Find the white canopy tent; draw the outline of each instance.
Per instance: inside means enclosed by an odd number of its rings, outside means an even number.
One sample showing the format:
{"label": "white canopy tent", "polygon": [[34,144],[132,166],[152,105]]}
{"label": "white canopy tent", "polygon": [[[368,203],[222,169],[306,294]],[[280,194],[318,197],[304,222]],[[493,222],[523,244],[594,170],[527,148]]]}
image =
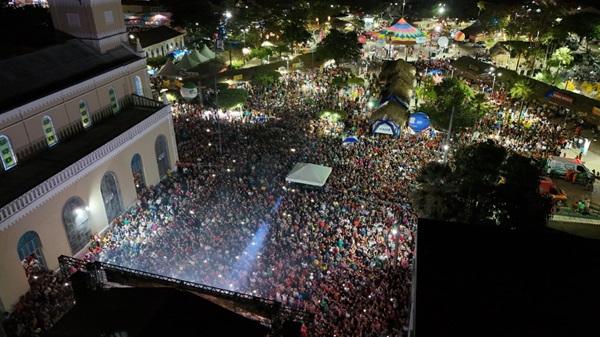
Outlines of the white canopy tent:
{"label": "white canopy tent", "polygon": [[287,182],[299,183],[309,185],[321,187],[325,184],[328,178],[332,171],[331,167],[307,163],[297,163],[290,172],[286,178]]}

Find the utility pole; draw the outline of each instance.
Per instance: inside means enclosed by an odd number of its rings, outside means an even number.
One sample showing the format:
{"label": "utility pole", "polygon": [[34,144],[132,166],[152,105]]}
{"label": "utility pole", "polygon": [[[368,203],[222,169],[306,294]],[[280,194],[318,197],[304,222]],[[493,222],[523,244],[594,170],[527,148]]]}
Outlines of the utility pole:
{"label": "utility pole", "polygon": [[451,136],[453,121],[453,117],[455,109],[453,105],[450,118],[448,131],[443,147],[444,154],[443,159],[443,163],[447,163],[448,151],[449,151]]}
{"label": "utility pole", "polygon": [[[221,132],[219,111],[218,100],[217,76],[217,72],[215,70],[214,76],[214,80],[215,100],[215,104],[217,120],[217,130],[219,142],[219,154],[222,155],[222,139]],[[216,53],[217,43],[217,37],[215,37],[215,51]]]}
{"label": "utility pole", "polygon": [[402,5],[401,18],[404,18],[404,12],[406,1],[407,0],[403,0]]}

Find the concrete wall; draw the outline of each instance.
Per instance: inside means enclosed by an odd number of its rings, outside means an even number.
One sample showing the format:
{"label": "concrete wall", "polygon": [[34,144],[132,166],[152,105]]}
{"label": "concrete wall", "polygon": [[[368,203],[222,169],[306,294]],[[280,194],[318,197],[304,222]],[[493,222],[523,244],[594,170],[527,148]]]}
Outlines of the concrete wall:
{"label": "concrete wall", "polygon": [[139,153],[142,158],[144,174],[147,185],[156,185],[159,181],[159,177],[154,146],[156,138],[161,134],[166,136],[169,148],[169,158],[171,162],[171,167],[175,169],[175,164],[178,159],[171,120],[164,120],[148,131],[140,138],[121,147],[120,152],[110,160],[96,167],[90,172],[58,194],[5,230],[0,232],[0,300],[9,311],[18,300],[18,298],[28,290],[28,283],[17,252],[17,242],[24,233],[31,230],[37,232],[41,240],[44,256],[49,268],[53,270],[58,268],[58,255],[74,255],[70,248],[62,219],[62,210],[66,201],[73,196],[79,196],[89,207],[89,223],[93,233],[98,233],[108,226],[107,218],[100,190],[100,183],[103,176],[106,172],[114,172],[118,181],[122,203],[125,209],[136,201],[136,193],[130,163],[134,154]]}

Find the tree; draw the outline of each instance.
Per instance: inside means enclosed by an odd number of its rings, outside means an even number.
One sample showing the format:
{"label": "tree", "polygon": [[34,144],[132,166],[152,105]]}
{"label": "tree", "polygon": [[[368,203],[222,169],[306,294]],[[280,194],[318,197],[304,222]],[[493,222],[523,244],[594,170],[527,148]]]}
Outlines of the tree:
{"label": "tree", "polygon": [[530,98],[533,93],[530,82],[526,80],[518,80],[513,86],[510,90],[510,96],[514,99],[521,100],[521,108],[519,116],[519,121],[523,110],[524,103]]}
{"label": "tree", "polygon": [[503,43],[503,47],[504,46],[509,50],[511,54],[511,58],[514,57],[518,57],[517,62],[515,67],[515,71],[518,71],[521,59],[527,52],[531,45],[530,43],[524,41],[520,41],[517,40],[513,41],[507,41]]}
{"label": "tree", "polygon": [[167,62],[168,58],[169,57],[163,56],[160,56],[152,58],[147,58],[147,65],[152,67],[154,68],[158,68],[165,64]]}
{"label": "tree", "polygon": [[284,44],[280,44],[275,46],[274,51],[278,53],[278,54],[281,59],[283,53],[286,53],[290,51],[290,49],[288,45]]}
{"label": "tree", "polygon": [[416,92],[416,99],[425,102],[432,102],[437,99],[437,95],[435,89],[435,82],[431,76],[427,76],[420,84],[415,90]]}
{"label": "tree", "polygon": [[513,229],[517,228],[523,230],[534,230],[545,226],[551,213],[552,205],[551,200],[543,196],[539,192],[539,180],[540,168],[532,159],[516,154],[512,153],[506,159],[500,169],[502,181],[497,187],[495,192],[497,202],[496,206],[498,210],[495,214],[496,222]]}
{"label": "tree", "polygon": [[571,51],[568,47],[561,47],[554,52],[551,57],[549,64],[557,68],[554,74],[553,84],[556,84],[559,74],[563,69],[567,67],[573,62],[574,58]]}
{"label": "tree", "polygon": [[427,113],[436,128],[444,129],[448,128],[453,109],[454,111],[453,118],[453,129],[461,129],[465,127],[473,126],[481,116],[482,108],[482,104],[474,104],[475,94],[466,82],[455,77],[456,78],[446,78],[438,85],[434,87],[434,94],[429,94],[436,99],[428,101],[418,109]]}
{"label": "tree", "polygon": [[268,48],[267,48],[259,47],[261,48],[256,48],[251,50],[249,57],[252,59],[252,58],[256,58],[260,60],[266,59],[268,56],[272,55],[272,50]]}
{"label": "tree", "polygon": [[417,178],[417,186],[411,198],[415,208],[421,217],[475,224],[499,225],[510,229],[536,229],[544,227],[551,211],[551,204],[539,192],[539,176],[541,169],[531,159],[509,152],[504,148],[490,141],[459,148],[451,165],[431,163],[423,167]]}
{"label": "tree", "polygon": [[416,180],[417,188],[411,196],[412,203],[420,217],[434,219],[445,219],[451,221],[457,221],[458,219],[456,210],[458,205],[457,199],[455,197],[458,190],[456,185],[456,181],[452,175],[452,171],[449,165],[436,162],[430,162],[422,168],[419,175]]}
{"label": "tree", "polygon": [[243,89],[225,89],[219,91],[216,104],[219,108],[226,109],[231,109],[236,107],[241,106],[245,103],[248,97],[248,92]]}
{"label": "tree", "polygon": [[486,3],[483,1],[478,1],[476,5],[478,9],[478,17],[480,16],[481,12],[485,10],[486,8]]}
{"label": "tree", "polygon": [[360,50],[362,46],[358,43],[358,35],[353,31],[345,33],[338,30],[331,30],[329,34],[319,44],[317,52],[320,57],[327,59],[334,59],[337,64],[344,61],[353,61],[358,59],[360,55]]}
{"label": "tree", "polygon": [[270,86],[276,84],[279,80],[280,76],[281,76],[279,72],[273,70],[269,70],[264,72],[259,73],[252,77],[252,83],[256,85],[263,86]]}
{"label": "tree", "polygon": [[564,18],[561,22],[559,26],[562,29],[567,32],[575,33],[579,37],[578,41],[580,45],[585,37],[586,41],[588,41],[586,48],[589,46],[589,39],[598,38],[598,27],[600,24],[600,16],[597,14],[589,12],[577,12]]}
{"label": "tree", "polygon": [[308,41],[312,35],[308,31],[303,24],[297,22],[293,22],[285,25],[283,29],[282,38],[284,42],[289,45],[292,51],[294,44],[302,43]]}

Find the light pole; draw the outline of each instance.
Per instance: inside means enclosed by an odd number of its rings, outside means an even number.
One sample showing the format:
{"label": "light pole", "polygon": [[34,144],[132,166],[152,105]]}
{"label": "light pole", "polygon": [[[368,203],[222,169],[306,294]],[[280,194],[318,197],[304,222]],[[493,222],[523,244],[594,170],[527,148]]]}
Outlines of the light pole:
{"label": "light pole", "polygon": [[246,47],[246,35],[249,30],[248,28],[244,28],[242,29],[243,35],[243,46]]}
{"label": "light pole", "polygon": [[438,14],[441,16],[445,13],[446,9],[445,5],[444,3],[440,3],[437,10]]}
{"label": "light pole", "polygon": [[492,94],[493,94],[496,80],[497,77],[501,77],[502,75],[502,73],[494,73],[493,76],[492,90]]}
{"label": "light pole", "polygon": [[403,0],[402,5],[401,16],[403,19],[404,15],[404,11],[406,2],[407,1]]}
{"label": "light pole", "polygon": [[[225,29],[225,40],[227,37],[226,25],[228,21],[228,20],[232,18],[232,13],[228,10],[224,12],[225,22],[224,21]],[[229,54],[229,66],[231,69],[232,65],[232,58],[231,45],[230,43],[228,48]]]}
{"label": "light pole", "polygon": [[443,163],[447,163],[448,155],[448,153],[450,146],[451,135],[453,122],[453,117],[455,109],[453,105],[450,118],[448,131],[443,147],[444,154],[443,155]]}
{"label": "light pole", "polygon": [[492,87],[491,92],[493,94],[495,86],[496,78],[502,76],[502,73],[500,72],[495,72],[496,69],[493,67],[491,67],[488,73],[493,77]]}

